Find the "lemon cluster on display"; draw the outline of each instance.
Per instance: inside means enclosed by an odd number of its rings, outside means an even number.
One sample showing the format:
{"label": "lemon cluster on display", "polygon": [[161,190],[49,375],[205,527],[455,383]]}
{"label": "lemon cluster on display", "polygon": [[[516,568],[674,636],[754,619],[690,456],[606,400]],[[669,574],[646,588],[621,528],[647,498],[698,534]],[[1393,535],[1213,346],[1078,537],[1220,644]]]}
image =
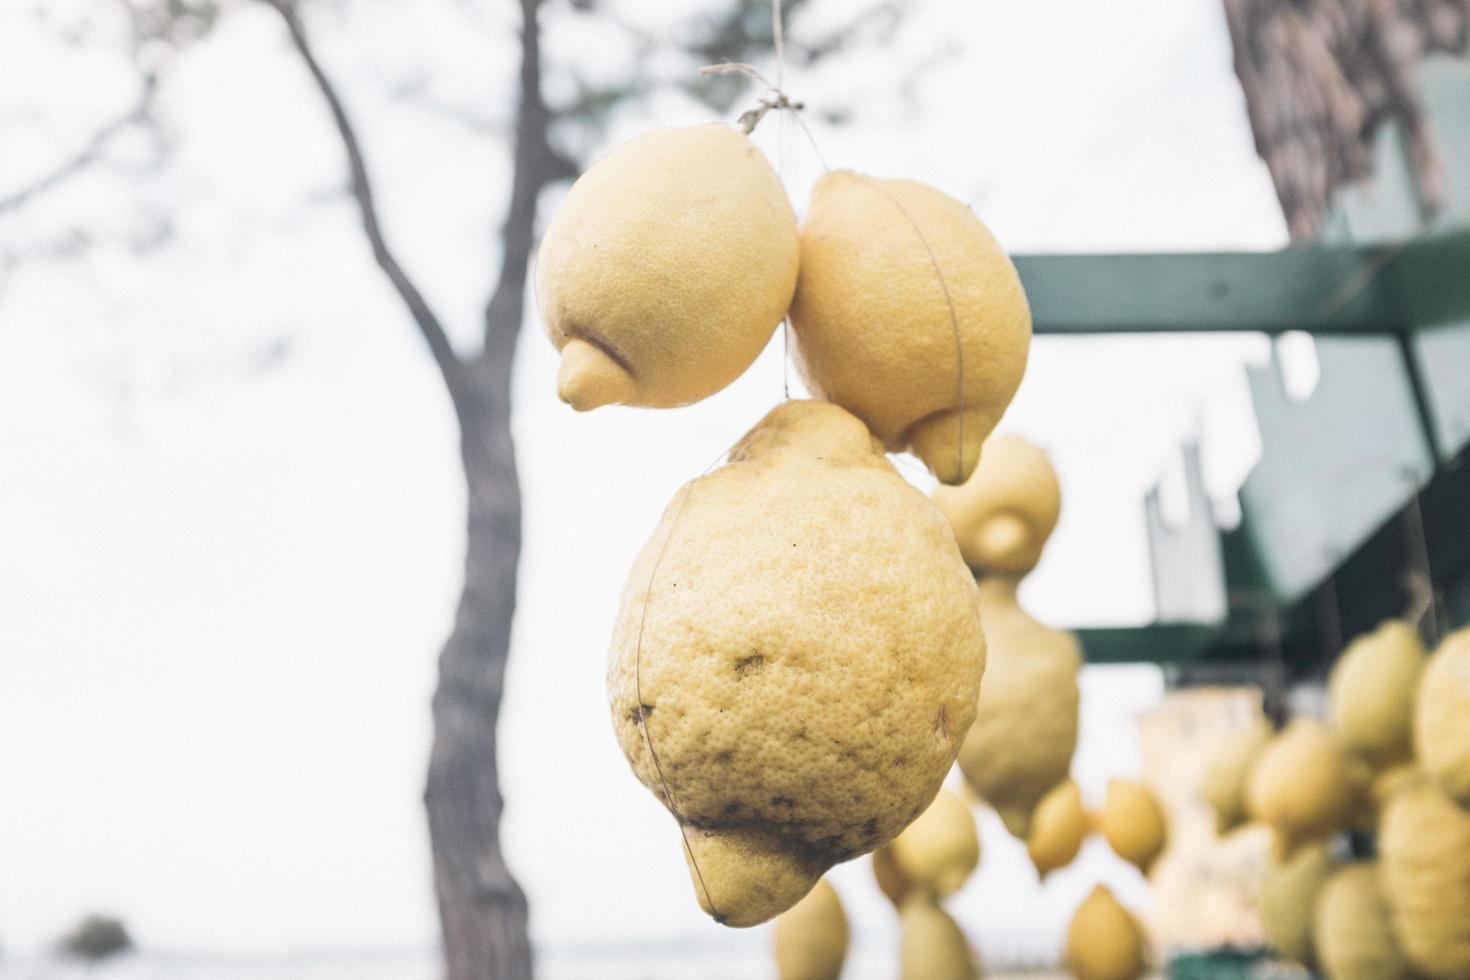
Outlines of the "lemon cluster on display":
{"label": "lemon cluster on display", "polygon": [[[609,405],[677,407],[711,396],[745,373],[785,317],[791,321],[794,361],[818,401],[787,401],[752,428],[721,468],[685,486],[672,501],[629,575],[611,644],[607,680],[613,727],[633,771],[677,819],[696,897],[712,918],[732,926],[751,926],[793,909],[833,865],[880,848],[928,811],[889,855],[905,889],[936,896],[957,888],[979,859],[973,821],[964,802],[936,795],[971,725],[986,657],[976,587],[944,516],[885,459],[885,452],[911,450],[944,482],[962,483],[1020,383],[1030,346],[1030,315],[1016,269],[968,206],[924,184],[836,172],[820,180],[801,227],[778,174],[748,136],[728,125],[712,124],[650,131],[606,154],[573,185],[544,233],[534,273],[541,324],[560,355],[557,394],[578,411]],[[836,898],[826,887],[783,926],[785,961],[824,961],[826,947],[793,937],[834,930]]]}

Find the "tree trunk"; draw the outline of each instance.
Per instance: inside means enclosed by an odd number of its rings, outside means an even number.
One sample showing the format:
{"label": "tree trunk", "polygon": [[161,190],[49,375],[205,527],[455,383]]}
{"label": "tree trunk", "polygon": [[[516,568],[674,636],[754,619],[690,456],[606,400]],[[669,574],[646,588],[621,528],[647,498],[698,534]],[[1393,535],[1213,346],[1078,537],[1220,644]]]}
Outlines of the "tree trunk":
{"label": "tree trunk", "polygon": [[471,365],[470,394],[460,409],[461,449],[468,492],[468,512],[465,578],[454,626],[440,656],[438,685],[433,700],[434,738],[425,798],[434,857],[434,874],[443,932],[446,975],[450,980],[528,980],[532,974],[526,898],[504,862],[499,833],[503,802],[499,789],[495,733],[508,655],[521,536],[521,507],[509,412],[509,357],[498,365],[482,360]]}

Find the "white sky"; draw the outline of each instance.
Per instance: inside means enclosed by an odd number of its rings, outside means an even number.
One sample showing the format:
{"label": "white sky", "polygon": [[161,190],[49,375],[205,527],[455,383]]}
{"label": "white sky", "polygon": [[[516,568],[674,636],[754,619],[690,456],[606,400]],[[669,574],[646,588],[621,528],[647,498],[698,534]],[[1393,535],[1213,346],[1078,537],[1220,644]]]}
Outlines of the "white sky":
{"label": "white sky", "polygon": [[[115,909],[150,946],[244,950],[427,944],[436,938],[420,800],[434,662],[458,589],[463,499],[447,402],[420,341],[371,263],[342,187],[341,157],[316,97],[266,11],[245,7],[175,69],[163,92],[174,163],[140,184],[174,211],[174,239],[142,258],[107,240],[80,260],[37,259],[0,273],[0,941],[14,951],[49,942],[84,908]],[[1266,173],[1254,156],[1217,0],[925,1],[891,47],[834,61],[812,76],[789,70],[787,87],[813,105],[850,105],[855,121],[842,129],[812,123],[831,164],[927,180],[969,201],[1013,251],[1276,248],[1285,237]],[[578,417],[554,398],[555,353],[533,327],[523,337],[514,393],[527,534],[502,739],[508,857],[531,896],[535,937],[545,943],[671,938],[766,944],[761,929],[733,940],[696,909],[670,819],[626,769],[605,716],[605,643],[626,568],[670,497],[781,397],[780,341],[726,392],[678,413],[609,409]],[[1256,449],[1238,364],[1266,350],[1260,338],[1038,340],[1025,385],[1005,423],[1051,448],[1067,499],[1049,555],[1022,593],[1036,614],[1061,624],[1145,621],[1151,613],[1140,498],[1186,435],[1205,432],[1211,490],[1228,494]],[[461,338],[470,342],[493,267],[507,161],[499,140],[424,109],[425,102],[466,104],[493,123],[506,119],[513,45],[499,7],[477,21],[455,0],[320,5],[310,22],[366,136],[392,239]],[[0,1],[0,194],[61,155],[130,97],[105,35],[81,53],[40,42],[24,0]],[[1044,946],[1099,876],[1144,904],[1142,883],[1097,848],[1039,892],[1020,849],[987,817],[984,870],[952,906],[985,947],[1021,930]],[[1090,671],[1077,773],[1089,792],[1139,764],[1130,720],[1160,695],[1153,670]],[[74,225],[118,234],[147,219],[133,183],[104,175],[82,179],[0,226],[0,247],[56,242]],[[549,72],[574,61],[588,74],[617,75],[628,55],[594,23],[548,15]],[[835,876],[867,943],[891,942],[894,926],[860,861]],[[808,147],[768,120],[756,136],[783,168],[799,209],[818,167]],[[684,99],[668,95],[617,121],[609,138],[708,116]],[[693,6],[643,1],[619,6],[653,28]],[[896,83],[951,44],[957,49],[902,99]]]}

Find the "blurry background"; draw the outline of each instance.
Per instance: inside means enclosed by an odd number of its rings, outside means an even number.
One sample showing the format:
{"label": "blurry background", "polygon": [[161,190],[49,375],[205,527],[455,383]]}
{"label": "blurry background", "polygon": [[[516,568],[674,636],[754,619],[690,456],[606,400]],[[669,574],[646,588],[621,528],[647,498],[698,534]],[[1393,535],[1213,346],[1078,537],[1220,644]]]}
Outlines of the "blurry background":
{"label": "blurry background", "polygon": [[[159,4],[174,26],[140,46],[121,0],[5,0],[0,9],[0,793],[0,978],[53,976],[40,955],[86,910],[120,915],[146,954],[120,966],[118,976],[435,977],[438,929],[422,800],[436,654],[450,628],[462,572],[465,499],[452,413],[433,361],[371,256],[346,181],[341,142],[275,11],[261,3]],[[867,14],[846,3],[813,0],[793,14],[786,79],[828,164],[928,181],[970,203],[1011,251],[1270,250],[1288,239],[1270,175],[1256,154],[1219,0],[985,2],[920,0]],[[529,314],[513,377],[513,419],[524,504],[524,548],[499,744],[506,860],[526,891],[543,976],[750,976],[768,971],[768,930],[734,932],[712,924],[694,903],[672,820],[628,772],[605,715],[604,650],[625,573],[665,504],[797,382],[781,359],[781,339],[730,389],[678,413],[611,408],[581,417],[555,399],[555,355]],[[519,64],[519,10],[492,0],[319,0],[300,15],[362,138],[386,234],[460,346],[472,348],[501,253]],[[1264,336],[1038,339],[1022,391],[1002,424],[1048,447],[1064,484],[1063,521],[1021,595],[1036,616],[1058,626],[1142,623],[1154,614],[1140,496],[1177,462],[1180,439],[1204,440],[1206,485],[1224,513],[1260,448],[1241,365],[1267,358]],[[686,88],[722,50],[696,50],[734,1],[546,3],[539,15],[547,100],[595,110],[554,130],[558,146],[583,163],[646,127],[733,117],[760,93],[739,90],[721,113]],[[1020,846],[984,815],[982,870],[949,906],[989,960],[1047,963],[1076,901],[1100,879],[1147,912],[1144,880],[1097,843],[1041,888]],[[1165,691],[1156,667],[1088,667],[1075,775],[1094,802],[1108,777],[1142,770],[1136,721]],[[854,925],[853,977],[890,975],[897,925],[861,860],[834,872]],[[799,212],[822,163],[788,116],[771,114],[753,137],[779,166]],[[1311,387],[1311,342],[1282,353],[1289,380]],[[801,42],[840,39],[812,62]],[[769,51],[732,51],[772,72]],[[156,72],[156,88],[140,88],[139,63]],[[545,190],[543,221],[566,187]],[[899,467],[927,489],[918,464]]]}

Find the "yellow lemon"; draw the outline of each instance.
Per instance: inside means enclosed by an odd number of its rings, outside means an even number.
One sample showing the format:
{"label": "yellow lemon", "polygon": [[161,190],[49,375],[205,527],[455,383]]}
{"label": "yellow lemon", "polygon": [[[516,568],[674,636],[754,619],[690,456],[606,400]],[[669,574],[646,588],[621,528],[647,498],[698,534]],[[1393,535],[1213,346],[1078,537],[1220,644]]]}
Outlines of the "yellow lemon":
{"label": "yellow lemon", "polygon": [[953,918],[928,895],[916,892],[903,902],[900,911],[900,980],[975,980],[981,975],[975,956],[963,932]]}
{"label": "yellow lemon", "polygon": [[982,463],[962,486],[937,488],[933,495],[934,502],[950,521],[963,556],[972,568],[984,572],[1023,576],[1037,565],[1044,545],[1058,522],[1061,504],[1060,484],[1046,452],[1020,437],[1007,433],[991,437],[985,444]]}
{"label": "yellow lemon", "polygon": [[1068,776],[1077,737],[1079,697],[1078,676],[1082,661],[1080,644],[1072,634],[1047,628],[1024,612],[1016,600],[1016,579],[986,577],[979,582],[980,608],[989,651],[985,681],[977,704],[975,720],[961,748],[958,761],[964,777],[978,795],[996,809],[1010,832],[1024,841],[1033,810],[1045,794]]}
{"label": "yellow lemon", "polygon": [[1079,852],[1089,826],[1089,819],[1084,809],[1079,788],[1075,782],[1069,779],[1057,785],[1042,798],[1031,817],[1028,837],[1026,841],[1028,853],[1040,876],[1044,877],[1052,871],[1070,864]]}
{"label": "yellow lemon", "polygon": [[1104,804],[1097,816],[1097,824],[1114,852],[1137,867],[1146,875],[1165,846],[1167,839],[1167,823],[1163,808],[1152,791],[1142,783],[1130,780],[1114,779],[1109,782]]}
{"label": "yellow lemon", "polygon": [[1411,758],[1413,750],[1412,730],[1414,702],[1426,656],[1415,628],[1400,620],[1390,620],[1352,642],[1333,667],[1329,682],[1330,721],[1344,747],[1375,767],[1388,766]]}
{"label": "yellow lemon", "polygon": [[894,869],[906,885],[897,889],[902,897],[910,888],[920,888],[937,897],[944,897],[960,889],[979,863],[979,840],[973,816],[966,802],[958,794],[942,788],[927,809],[889,844],[879,850],[888,851]]}
{"label": "yellow lemon", "polygon": [[1435,980],[1465,980],[1470,977],[1470,815],[1455,805],[1432,780],[1422,779],[1395,794],[1384,814],[1379,841],[1381,871],[1397,937],[1410,963],[1420,973]]}
{"label": "yellow lemon", "polygon": [[1023,378],[1032,324],[1022,285],[1009,258],[967,205],[925,184],[906,180],[881,180],[849,171],[834,171],[818,181],[800,235],[800,275],[791,314],[798,368],[809,389],[857,414],[889,450],[912,449],[943,483],[962,484],[976,465],[982,443],[1003,413]]}
{"label": "yellow lemon", "polygon": [[1262,924],[1270,943],[1282,957],[1306,966],[1314,964],[1313,912],[1319,893],[1334,870],[1333,860],[1326,846],[1318,842],[1297,849],[1285,860],[1274,854],[1269,856],[1261,880],[1260,908]]}
{"label": "yellow lemon", "polygon": [[775,954],[780,980],[838,980],[849,943],[849,928],[838,894],[824,877],[802,900],[777,918],[775,926]]}
{"label": "yellow lemon", "polygon": [[778,176],[751,140],[725,124],[651,130],[616,149],[592,166],[571,188],[543,237],[535,269],[536,296],[542,323],[560,354],[559,396],[579,411],[614,403],[668,408],[697,401],[727,386],[752,363],[786,313],[795,288],[799,250],[795,216]]}
{"label": "yellow lemon", "polygon": [[1252,769],[1273,738],[1274,731],[1269,721],[1260,716],[1251,727],[1233,734],[1222,743],[1207,767],[1202,784],[1202,795],[1215,813],[1217,834],[1223,835],[1244,824],[1248,819],[1246,800],[1246,788]]}
{"label": "yellow lemon", "polygon": [[1136,919],[1116,899],[1109,889],[1100,885],[1093,890],[1077,909],[1068,928],[1066,940],[1066,965],[1078,980],[1132,980],[1142,975],[1146,967],[1146,945],[1142,930]]}
{"label": "yellow lemon", "polygon": [[1276,832],[1283,855],[1303,841],[1325,837],[1347,826],[1359,798],[1359,788],[1347,756],[1329,729],[1313,719],[1299,718],[1292,721],[1266,748],[1254,767],[1248,786],[1248,806],[1253,817],[1269,825]]}
{"label": "yellow lemon", "polygon": [[733,449],[727,464],[681,489],[630,573],[611,646],[608,678],[610,705],[618,739],[635,772],[684,826],[691,874],[701,905],[718,920],[738,927],[762,922],[796,903],[831,865],[859,856],[892,839],[931,804],[971,722],[986,655],[974,584],[941,514],[897,473],[861,422],[834,404],[790,401],[774,409]]}
{"label": "yellow lemon", "polygon": [[1432,657],[1424,674],[1418,697],[1415,716],[1415,741],[1421,766],[1435,778],[1442,790],[1462,806],[1470,808],[1470,629],[1461,629],[1446,638]]}
{"label": "yellow lemon", "polygon": [[1314,921],[1315,946],[1318,964],[1328,980],[1410,980],[1411,971],[1392,929],[1389,910],[1376,863],[1360,862],[1342,868],[1329,878],[1317,898]]}

